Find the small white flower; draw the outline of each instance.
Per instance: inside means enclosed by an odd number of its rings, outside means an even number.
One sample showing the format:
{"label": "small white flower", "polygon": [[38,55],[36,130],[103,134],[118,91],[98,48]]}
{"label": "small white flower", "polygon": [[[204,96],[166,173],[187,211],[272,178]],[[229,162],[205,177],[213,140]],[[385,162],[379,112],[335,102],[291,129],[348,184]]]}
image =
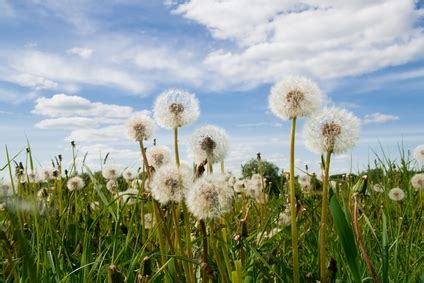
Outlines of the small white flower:
{"label": "small white flower", "polygon": [[126,125],[128,137],[136,141],[141,141],[146,140],[152,137],[154,129],[154,122],[150,117],[145,114],[136,114],[138,115],[133,116],[127,121]]}
{"label": "small white flower", "polygon": [[170,89],[160,94],[157,98],[155,102],[154,109],[154,117],[157,123],[162,127],[171,129],[188,125],[194,122],[198,118],[199,114],[199,105],[197,100],[194,95],[188,92],[182,90],[174,89]]}
{"label": "small white flower", "polygon": [[417,146],[414,151],[414,156],[416,160],[422,164],[424,164],[424,144]]}
{"label": "small white flower", "polygon": [[102,171],[102,176],[107,180],[114,180],[120,177],[121,176],[121,172],[119,168],[117,166],[109,165],[107,166],[105,166]]}
{"label": "small white flower", "polygon": [[200,163],[206,159],[214,163],[222,161],[226,157],[228,150],[228,138],[224,130],[218,127],[207,125],[196,130],[192,135],[190,139],[189,152],[190,157],[197,163]]}
{"label": "small white flower", "polygon": [[304,136],[305,144],[311,151],[318,153],[323,153],[332,152],[336,154],[340,154],[345,152],[354,146],[359,136],[359,119],[349,112],[345,110],[336,108],[327,108],[311,118],[305,124],[303,132]]}
{"label": "small white flower", "polygon": [[122,175],[124,179],[128,182],[132,181],[133,180],[138,176],[137,171],[132,168],[127,168],[123,171]]}
{"label": "small white flower", "polygon": [[139,193],[140,192],[136,189],[127,189],[127,190],[122,192],[118,192],[118,194],[120,197],[122,203],[124,204],[131,205],[135,205],[137,200],[137,196]]}
{"label": "small white flower", "polygon": [[310,80],[303,77],[294,76],[290,76],[274,85],[269,96],[269,105],[270,109],[275,115],[284,120],[291,119],[295,117],[307,117],[317,110],[321,104],[323,99],[323,94],[317,85]]}
{"label": "small white flower", "polygon": [[171,153],[168,147],[160,145],[158,145],[150,148],[146,150],[147,159],[148,161],[150,166],[153,166],[156,170],[162,166],[170,162],[171,158]]}
{"label": "small white flower", "polygon": [[424,189],[424,173],[418,173],[420,174],[415,174],[411,179],[411,183],[414,189],[419,190]]}
{"label": "small white flower", "polygon": [[390,190],[388,194],[389,198],[394,201],[401,201],[405,198],[405,194],[403,190],[399,188],[394,188]]}
{"label": "small white flower", "polygon": [[213,219],[221,217],[224,214],[231,210],[233,191],[229,186],[224,175],[218,174],[220,175],[207,175],[197,179],[192,187],[187,192],[186,199],[186,203],[189,210],[194,216],[195,218],[204,220],[209,219]]}
{"label": "small white flower", "polygon": [[82,190],[80,189],[84,188],[85,184],[82,178],[78,176],[77,176],[70,178],[67,182],[67,187],[69,191]]}
{"label": "small white flower", "polygon": [[184,199],[184,196],[187,190],[192,184],[193,177],[191,168],[187,165],[183,164],[179,167],[173,164],[168,164],[159,168],[154,174],[152,178],[151,187],[151,191],[153,198],[162,204],[166,204],[170,202],[179,203]]}
{"label": "small white flower", "polygon": [[111,193],[114,194],[118,192],[118,181],[117,183],[116,179],[111,179],[107,181],[106,186],[107,190]]}
{"label": "small white flower", "polygon": [[384,186],[382,184],[376,183],[378,184],[374,184],[372,188],[374,192],[381,193],[385,192],[384,191]]}

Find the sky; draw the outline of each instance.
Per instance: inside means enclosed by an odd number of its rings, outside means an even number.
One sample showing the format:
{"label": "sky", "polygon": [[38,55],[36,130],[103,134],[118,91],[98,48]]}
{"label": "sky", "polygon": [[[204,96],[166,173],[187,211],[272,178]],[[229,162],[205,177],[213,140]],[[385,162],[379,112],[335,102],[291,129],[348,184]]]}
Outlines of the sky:
{"label": "sky", "polygon": [[[138,167],[140,159],[137,145],[126,137],[124,124],[130,116],[140,111],[151,111],[156,96],[168,88],[181,88],[196,94],[200,102],[201,116],[194,124],[180,130],[182,160],[189,162],[186,145],[192,132],[203,125],[212,124],[224,128],[229,136],[231,148],[226,163],[226,168],[238,174],[241,164],[261,153],[263,159],[273,162],[283,169],[288,168],[290,122],[280,120],[268,110],[268,97],[272,84],[289,75],[301,75],[313,79],[327,95],[326,105],[346,108],[361,119],[361,134],[356,146],[348,153],[334,157],[332,172],[357,172],[366,168],[382,151],[393,159],[399,159],[399,146],[409,151],[424,142],[424,2],[404,0],[358,0],[346,1],[324,0],[191,0],[187,1],[121,0],[0,0],[0,146],[0,165],[6,164],[5,145],[12,156],[24,149],[29,139],[37,168],[48,166],[55,155],[62,154],[66,165],[70,163],[71,141],[75,141],[80,159],[87,153],[87,163],[94,168],[99,168],[103,156],[110,152],[110,163],[125,167]],[[307,165],[313,170],[318,171],[320,157],[308,151],[303,143],[302,132],[303,121],[299,121],[295,162],[299,171]],[[158,144],[172,146],[172,132],[157,127],[155,136]],[[26,156],[22,152],[15,160],[24,161]]]}

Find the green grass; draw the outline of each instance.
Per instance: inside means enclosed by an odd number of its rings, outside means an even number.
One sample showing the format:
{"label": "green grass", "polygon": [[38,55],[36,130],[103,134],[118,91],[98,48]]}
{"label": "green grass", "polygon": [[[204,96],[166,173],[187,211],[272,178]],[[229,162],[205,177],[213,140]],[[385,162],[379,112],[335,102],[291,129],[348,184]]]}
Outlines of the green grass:
{"label": "green grass", "polygon": [[[202,245],[203,236],[195,219],[182,216],[173,223],[170,207],[162,206],[163,222],[158,218],[151,229],[144,229],[142,217],[145,213],[154,213],[154,205],[148,193],[139,193],[135,206],[124,204],[106,189],[105,181],[98,172],[93,173],[86,167],[82,176],[87,184],[83,190],[71,193],[66,189],[66,177],[39,183],[14,183],[15,196],[0,199],[6,205],[0,212],[0,282],[114,282],[186,282],[186,267],[192,265],[197,280],[201,279]],[[352,232],[353,210],[353,194],[359,190],[359,223],[366,250],[381,282],[424,282],[424,191],[414,191],[409,181],[418,168],[402,150],[400,162],[391,161],[382,153],[368,170],[358,175],[368,174],[368,184],[362,184],[359,177],[332,176],[338,183],[338,191],[331,196],[329,221],[327,237],[328,257],[334,259],[335,267],[329,277],[340,282],[372,282],[371,276],[361,256]],[[278,193],[269,194],[267,203],[258,203],[244,195],[234,195],[233,210],[222,219],[208,224],[209,271],[218,282],[292,282],[292,256],[290,227],[278,225],[278,215],[285,210],[288,190],[286,182],[279,182]],[[296,193],[302,208],[297,220],[299,235],[299,258],[301,282],[315,282],[319,277],[318,239],[321,207],[320,191],[316,190],[309,194],[303,194],[298,186]],[[395,202],[388,198],[387,191],[394,187],[400,187],[406,192],[406,198],[400,202]],[[20,155],[11,155],[6,151],[6,165],[1,168],[3,172],[13,175],[14,162]],[[170,244],[175,244],[175,229],[179,229],[182,237],[182,247],[174,255],[171,251]],[[44,188],[50,194],[49,200],[37,201],[37,192]],[[385,189],[385,193],[377,193],[372,190],[372,184],[381,183]],[[186,238],[183,221],[190,221],[191,239]],[[278,227],[282,229],[271,237],[260,234]],[[30,150],[26,157],[27,170],[33,167]],[[187,240],[193,244],[193,256],[186,253]],[[126,190],[128,185],[124,180],[119,179],[120,191]],[[98,210],[89,206],[94,202],[99,202]],[[69,172],[76,172],[76,167],[71,165]],[[161,253],[160,241],[165,242]],[[246,222],[242,221],[248,211]],[[58,158],[56,165],[62,166]]]}

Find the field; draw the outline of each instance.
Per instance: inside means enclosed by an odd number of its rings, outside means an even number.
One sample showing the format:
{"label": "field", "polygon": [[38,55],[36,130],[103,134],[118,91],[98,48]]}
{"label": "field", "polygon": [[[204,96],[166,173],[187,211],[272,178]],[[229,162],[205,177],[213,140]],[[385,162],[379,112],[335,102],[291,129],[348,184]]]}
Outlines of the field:
{"label": "field", "polygon": [[[218,127],[206,126],[193,133],[190,145],[194,164],[181,164],[178,149],[178,129],[198,118],[198,101],[189,93],[172,90],[159,95],[154,109],[156,124],[174,130],[174,147],[172,151],[160,145],[146,148],[143,141],[153,138],[153,120],[145,115],[129,119],[127,126],[129,136],[140,144],[140,156],[133,157],[143,161],[139,170],[113,167],[106,158],[101,171],[93,172],[86,164],[76,162],[76,145],[71,143],[74,158],[70,165],[59,156],[52,158],[52,168],[34,168],[30,144],[24,153],[14,156],[6,150],[6,162],[2,169],[6,177],[2,182],[0,220],[0,281],[5,282],[290,282],[314,282],[318,280],[332,282],[424,282],[424,198],[421,159],[424,151],[419,146],[414,152],[400,148],[398,162],[392,161],[380,150],[366,171],[334,175],[329,174],[330,161],[333,154],[348,150],[354,144],[356,120],[340,110],[330,109],[309,119],[327,121],[316,136],[313,123],[309,126],[311,147],[321,147],[322,172],[310,172],[302,168],[294,175],[295,119],[310,115],[308,109],[282,108],[270,105],[274,113],[292,122],[291,145],[292,165],[289,172],[281,172],[258,155],[242,168],[243,176],[235,176],[225,172],[225,157],[228,150],[226,133]],[[300,106],[303,97],[292,91],[287,94],[286,103]],[[341,112],[352,128],[339,121]]]}

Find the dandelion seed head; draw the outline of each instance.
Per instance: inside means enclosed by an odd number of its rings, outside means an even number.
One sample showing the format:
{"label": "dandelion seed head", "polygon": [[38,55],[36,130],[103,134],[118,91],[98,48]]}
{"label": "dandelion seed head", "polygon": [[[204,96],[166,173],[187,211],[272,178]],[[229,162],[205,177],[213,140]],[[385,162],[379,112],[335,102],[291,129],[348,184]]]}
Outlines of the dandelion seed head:
{"label": "dandelion seed head", "polygon": [[390,190],[388,194],[389,198],[394,201],[401,201],[405,198],[405,194],[403,190],[399,188],[394,188]]}
{"label": "dandelion seed head", "polygon": [[13,193],[12,184],[8,181],[0,180],[0,197],[9,197],[13,195]]}
{"label": "dandelion seed head", "polygon": [[182,90],[174,89],[170,89],[160,94],[157,98],[155,102],[154,109],[154,117],[157,123],[162,127],[171,129],[188,125],[194,122],[198,118],[199,114],[199,104],[197,100],[194,95],[186,91]]}
{"label": "dandelion seed head", "polygon": [[311,177],[308,175],[303,175],[298,177],[298,182],[300,186],[302,191],[306,193],[311,191],[312,189]]}
{"label": "dandelion seed head", "polygon": [[138,175],[136,170],[132,168],[127,168],[123,171],[122,175],[124,179],[128,182],[130,182],[136,178],[137,176]]}
{"label": "dandelion seed head", "polygon": [[378,184],[374,184],[372,188],[374,192],[381,193],[385,192],[384,191],[384,186],[382,184],[376,183]]}
{"label": "dandelion seed head", "polygon": [[416,160],[422,164],[424,164],[424,144],[417,146],[414,151],[414,156]]}
{"label": "dandelion seed head", "polygon": [[106,186],[107,190],[111,193],[114,194],[118,192],[118,181],[117,183],[116,179],[111,179],[107,181]]}
{"label": "dandelion seed head", "polygon": [[171,153],[168,147],[160,145],[157,145],[150,148],[146,151],[147,158],[150,166],[152,166],[156,169],[157,169],[166,164],[170,162],[171,158]]}
{"label": "dandelion seed head", "polygon": [[140,192],[136,189],[134,189],[130,188],[125,191],[122,192],[118,192],[118,194],[122,203],[124,204],[131,205],[135,205],[137,201],[137,196],[139,193]]}
{"label": "dandelion seed head", "polygon": [[227,135],[223,129],[212,125],[207,125],[196,130],[192,135],[190,139],[189,150],[189,155],[196,163],[200,163],[206,159],[210,160],[213,163],[219,162],[225,159],[226,155],[227,156],[229,144]]}
{"label": "dandelion seed head", "polygon": [[154,122],[148,115],[144,114],[138,114],[129,118],[126,124],[126,126],[128,137],[134,140],[139,142],[145,140],[146,140],[152,137],[154,130]]}
{"label": "dandelion seed head", "polygon": [[144,214],[144,228],[147,229],[151,229],[154,225],[154,221],[152,213],[148,213]]}
{"label": "dandelion seed head", "polygon": [[84,189],[85,184],[82,178],[78,176],[75,176],[67,180],[67,186],[68,190],[72,192],[72,191],[81,190],[83,187]]}
{"label": "dandelion seed head", "polygon": [[239,180],[237,181],[236,181],[233,187],[234,191],[237,193],[241,193],[245,191],[245,181],[243,180]]}
{"label": "dandelion seed head", "polygon": [[186,198],[186,203],[189,210],[197,219],[202,219],[202,220],[219,218],[226,213],[231,210],[233,192],[226,179],[225,175],[221,174],[215,175],[207,175],[197,179],[192,187],[187,191]]}
{"label": "dandelion seed head", "polygon": [[102,176],[107,180],[111,180],[119,178],[121,176],[121,172],[119,168],[117,166],[111,165],[107,165],[109,166],[105,166],[102,171]]}
{"label": "dandelion seed head", "polygon": [[164,205],[170,202],[176,203],[180,203],[184,198],[186,191],[192,184],[193,177],[191,168],[185,164],[181,164],[179,168],[174,164],[168,164],[159,168],[154,174],[150,183],[152,196],[159,202]]}
{"label": "dandelion seed head", "polygon": [[290,76],[274,85],[271,90],[271,93],[269,97],[269,105],[270,109],[275,115],[284,120],[291,119],[295,117],[307,117],[317,110],[323,100],[323,94],[317,85],[307,78],[296,76]]}
{"label": "dandelion seed head", "polygon": [[306,146],[313,152],[321,153],[332,152],[336,154],[340,154],[345,152],[354,146],[359,136],[359,119],[350,112],[343,109],[335,108],[326,108],[309,119],[305,124],[303,131]]}
{"label": "dandelion seed head", "polygon": [[415,174],[411,179],[411,183],[413,188],[417,190],[419,190],[424,189],[424,173],[417,173],[419,174]]}

